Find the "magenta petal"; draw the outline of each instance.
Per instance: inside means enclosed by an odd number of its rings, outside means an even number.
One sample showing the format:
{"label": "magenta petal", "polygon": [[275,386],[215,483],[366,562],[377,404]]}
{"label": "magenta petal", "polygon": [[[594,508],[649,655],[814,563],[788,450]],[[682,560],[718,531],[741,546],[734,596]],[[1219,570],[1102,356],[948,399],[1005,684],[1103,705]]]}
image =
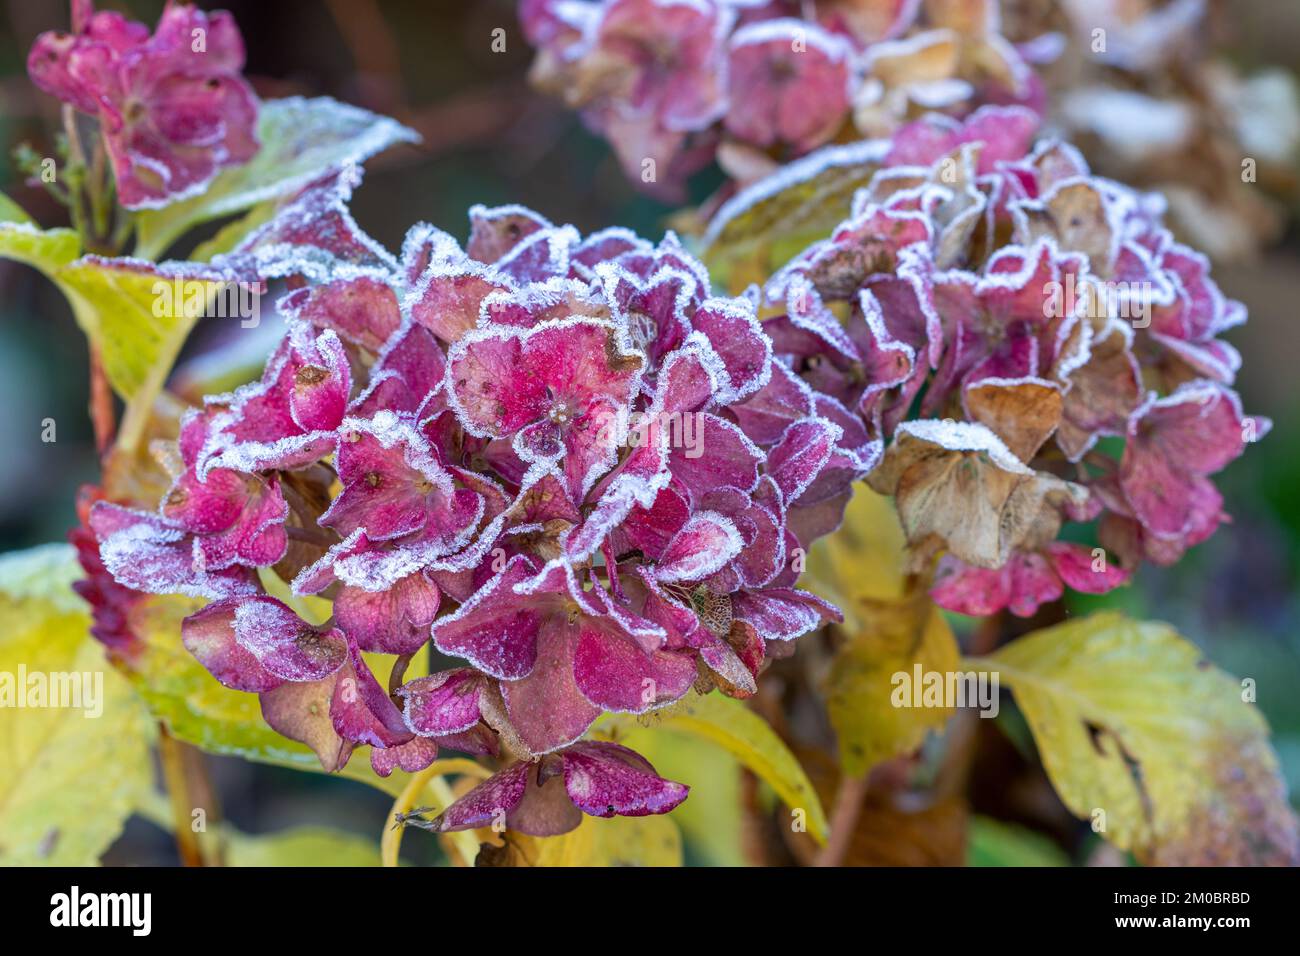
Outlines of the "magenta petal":
{"label": "magenta petal", "polygon": [[770,380],[746,401],[731,409],[745,434],[756,443],[766,446],[778,442],[791,422],[802,420],[814,413],[814,401],[808,386],[782,363],[773,360],[770,364]]}
{"label": "magenta petal", "polygon": [[1007,607],[1018,617],[1031,617],[1041,605],[1057,600],[1063,595],[1063,588],[1061,580],[1047,560],[1037,552],[1024,553],[1016,552],[1008,559],[1006,567],[1010,574],[1010,599]]}
{"label": "magenta petal", "polygon": [[315,752],[326,772],[336,772],[346,765],[354,745],[338,735],[329,714],[330,706],[339,674],[335,673],[318,681],[285,683],[260,695],[261,711],[269,726],[281,735],[305,744]]}
{"label": "magenta petal", "polygon": [[480,697],[483,687],[483,679],[476,671],[466,668],[440,672],[410,681],[398,689],[397,694],[405,700],[403,711],[406,724],[414,733],[424,736],[441,736],[467,731],[480,720]]}
{"label": "magenta petal", "polygon": [[747,24],[731,36],[728,69],[730,105],[725,121],[727,130],[734,136],[764,148],[777,144],[789,144],[797,152],[806,152],[830,140],[841,126],[849,110],[849,86],[852,73],[852,48],[848,42],[802,19],[778,18]]}
{"label": "magenta petal", "polygon": [[738,427],[712,413],[701,413],[693,417],[697,431],[693,442],[673,444],[670,451],[670,471],[690,491],[693,501],[701,500],[709,491],[722,487],[729,487],[748,492],[754,488],[759,478],[759,466],[763,458],[762,452]]}
{"label": "magenta petal", "polygon": [[1098,556],[1094,550],[1081,545],[1058,541],[1048,545],[1044,552],[1058,576],[1071,588],[1084,593],[1103,594],[1127,582],[1131,576],[1131,570],[1123,569],[1117,562],[1107,559],[1104,554]]}
{"label": "magenta petal", "polygon": [[288,514],[288,506],[281,492],[279,478],[273,477],[265,482],[255,478],[247,482],[248,493],[237,521],[225,530],[196,538],[205,568],[216,571],[238,564],[254,567],[272,566],[284,557],[288,542],[284,524]]}
{"label": "magenta petal", "polygon": [[351,385],[350,370],[347,355],[336,333],[327,330],[316,339],[314,359],[321,364],[300,363],[294,372],[293,385],[289,398],[290,411],[294,421],[303,432],[330,430],[337,427],[342,420],[346,408]]}
{"label": "magenta petal", "polygon": [[235,638],[240,646],[252,653],[267,670],[286,681],[315,681],[330,675],[343,665],[347,655],[346,642],[337,630],[325,631],[311,627],[280,601],[266,595],[235,601],[233,620]]}
{"label": "magenta petal", "polygon": [[137,512],[106,502],[99,502],[92,509],[89,523],[100,544],[100,556],[105,567],[117,582],[134,590],[150,593],[175,594],[219,598],[253,594],[257,588],[253,577],[246,567],[232,567],[210,572],[198,558],[194,547],[196,539],[155,515]]}
{"label": "magenta petal", "polygon": [[1207,475],[1217,471],[1240,454],[1243,447],[1243,418],[1235,393],[1209,381],[1183,385],[1168,397],[1147,402],[1132,415],[1128,428],[1129,439],[1120,465],[1120,484],[1137,517],[1152,533],[1178,536],[1205,519],[1197,508],[1210,498],[1201,491]]}
{"label": "magenta petal", "polygon": [[436,615],[440,601],[439,590],[421,571],[402,579],[384,591],[370,592],[349,586],[342,587],[335,598],[334,609],[336,625],[365,651],[403,655],[412,654],[430,639],[430,627]]}
{"label": "magenta petal", "polygon": [[691,325],[706,337],[723,362],[730,385],[728,398],[732,401],[743,400],[762,386],[769,372],[768,365],[772,352],[772,346],[755,316],[753,308],[744,299],[711,299],[705,301],[691,318]]}
{"label": "magenta petal", "polygon": [[435,622],[431,632],[434,644],[443,653],[465,658],[482,671],[504,680],[516,680],[530,674],[537,659],[537,642],[544,621],[550,612],[549,596],[526,599],[515,593],[514,587],[532,577],[536,566],[523,556],[516,556],[501,573],[485,584],[454,613]]}
{"label": "magenta petal", "polygon": [[573,803],[585,813],[596,817],[629,816],[642,816],[669,812],[684,801],[689,791],[688,786],[660,778],[650,763],[630,749],[613,743],[590,741],[573,745],[562,753],[565,789]]}
{"label": "magenta petal", "polygon": [[377,353],[399,327],[401,315],[396,293],[391,285],[377,277],[363,275],[295,290],[279,301],[278,306],[283,314],[309,322],[318,329],[334,331],[342,339],[362,346]]}
{"label": "magenta petal", "polygon": [[836,443],[842,435],[842,428],[822,419],[812,418],[792,424],[768,455],[767,466],[769,474],[775,482],[787,504],[793,504],[819,476],[830,459]]}
{"label": "magenta petal", "polygon": [[343,738],[358,744],[367,744],[379,748],[394,747],[410,741],[413,735],[406,726],[399,711],[385,689],[381,687],[354,644],[348,648],[349,659],[340,671],[330,704],[329,713],[336,732]]}
{"label": "magenta petal", "polygon": [[208,605],[183,621],[181,635],[184,646],[219,682],[236,690],[255,693],[271,691],[280,686],[286,680],[272,673],[260,662],[255,654],[236,641],[235,615],[240,602],[236,599],[216,602]]}
{"label": "magenta petal", "polygon": [[421,737],[415,737],[414,739],[388,747],[372,747],[370,756],[372,768],[380,777],[389,777],[394,770],[399,769],[408,773],[414,773],[426,768],[437,758],[438,746],[434,741]]}
{"label": "magenta petal", "polygon": [[471,232],[466,251],[471,258],[486,263],[494,263],[508,254],[525,238],[542,229],[551,228],[552,224],[542,216],[522,206],[512,205],[490,208],[476,204],[470,210]]}
{"label": "magenta petal", "polygon": [[839,622],[843,619],[838,609],[809,592],[788,588],[768,588],[760,591],[738,592],[732,595],[732,611],[735,618],[753,626],[760,636],[768,640],[790,640],[830,622]]}
{"label": "magenta petal", "polygon": [[523,800],[533,766],[527,762],[519,762],[497,773],[475,787],[450,805],[434,820],[433,829],[444,832],[487,827],[499,822],[504,825],[508,814]]}
{"label": "magenta petal", "polygon": [[693,515],[665,547],[656,567],[655,576],[662,581],[699,581],[720,569],[740,553],[744,542],[734,522],[716,513],[700,512]]}
{"label": "magenta petal", "polygon": [[1011,600],[1011,575],[1008,568],[988,569],[974,567],[951,555],[944,555],[936,572],[936,581],[929,594],[938,605],[949,610],[974,616],[986,616],[1002,610]]}
{"label": "magenta petal", "polygon": [[574,680],[586,699],[604,710],[639,713],[678,699],[689,690],[697,675],[693,660],[687,655],[671,651],[655,651],[648,653],[627,637],[602,628],[588,626],[583,628],[575,649],[572,667]]}
{"label": "magenta petal", "polygon": [[601,712],[580,690],[575,678],[574,641],[566,617],[551,617],[542,628],[536,644],[536,665],[523,679],[501,682],[500,689],[508,715],[522,743],[534,754],[546,753],[572,742],[582,735]]}

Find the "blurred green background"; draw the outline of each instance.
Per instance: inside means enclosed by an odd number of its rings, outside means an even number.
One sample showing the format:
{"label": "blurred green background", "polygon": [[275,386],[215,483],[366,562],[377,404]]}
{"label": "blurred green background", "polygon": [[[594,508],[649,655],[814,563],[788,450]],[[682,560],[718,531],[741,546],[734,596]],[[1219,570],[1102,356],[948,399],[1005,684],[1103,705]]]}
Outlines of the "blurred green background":
{"label": "blurred green background", "polygon": [[[617,223],[657,237],[674,208],[634,192],[605,144],[585,130],[577,116],[527,88],[526,73],[531,57],[507,0],[227,0],[248,45],[248,75],[262,96],[328,95],[394,116],[421,132],[423,145],[392,150],[370,162],[353,208],[362,227],[393,249],[413,222],[423,219],[464,237],[470,204],[520,202],[585,232]],[[1169,620],[1228,671],[1257,679],[1260,706],[1270,721],[1293,795],[1300,790],[1300,347],[1300,234],[1293,219],[1281,241],[1260,260],[1214,270],[1225,292],[1249,305],[1251,321],[1227,335],[1245,359],[1238,385],[1248,411],[1272,417],[1275,430],[1226,472],[1221,483],[1233,521],[1174,569],[1143,568],[1135,585],[1108,599],[1138,615]],[[97,474],[87,415],[86,346],[61,295],[37,273],[0,261],[0,529],[0,551],[61,539],[74,521],[75,488]],[[245,832],[263,832],[294,824],[329,823],[374,840],[390,799],[359,784],[214,758],[214,775],[227,815]],[[41,156],[51,154],[58,104],[29,85],[24,68],[26,52],[39,31],[68,28],[64,2],[3,0],[0,9],[0,187],[45,226],[65,224],[60,210],[42,191],[18,181],[7,158],[14,145],[29,140]],[[1233,2],[1228,55],[1247,65],[1300,66],[1300,3]],[[105,862],[167,862],[175,859],[171,839],[148,823],[134,821]],[[152,24],[162,7],[161,0],[103,3]],[[721,181],[706,174],[692,184],[692,200],[702,200]],[[434,841],[411,834],[407,847],[435,859]],[[57,442],[41,442],[42,419],[57,422]],[[506,29],[506,51],[492,52],[492,31]]]}

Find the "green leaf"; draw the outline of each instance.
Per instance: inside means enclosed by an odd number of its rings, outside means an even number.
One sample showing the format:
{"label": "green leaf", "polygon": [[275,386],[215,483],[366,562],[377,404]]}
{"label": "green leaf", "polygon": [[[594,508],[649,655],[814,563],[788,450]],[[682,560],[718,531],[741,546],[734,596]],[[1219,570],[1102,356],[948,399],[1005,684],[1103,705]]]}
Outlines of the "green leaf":
{"label": "green leaf", "polygon": [[975,867],[1065,867],[1071,863],[1067,854],[1048,838],[1031,830],[985,817],[975,816],[968,821],[967,865]]}
{"label": "green leaf", "polygon": [[418,142],[418,134],[393,120],[325,97],[310,99],[295,97],[262,102],[259,117],[260,150],[249,163],[222,171],[202,194],[155,210],[147,210],[137,215],[137,257],[156,259],[193,226],[295,192],[330,168],[361,162],[399,142]]}
{"label": "green leaf", "polygon": [[821,844],[825,841],[828,825],[823,807],[806,773],[782,740],[763,719],[739,701],[714,693],[703,696],[693,693],[670,707],[638,718],[623,714],[607,714],[595,724],[598,730],[618,735],[643,725],[671,732],[691,734],[719,745],[733,755],[745,766],[769,784],[790,809],[803,811],[809,833]]}
{"label": "green leaf", "polygon": [[722,284],[734,288],[738,283],[727,274],[742,260],[758,256],[764,266],[755,271],[769,274],[812,240],[826,237],[835,225],[849,214],[853,193],[870,180],[888,149],[888,141],[870,141],[823,147],[746,188],[722,206],[710,222],[704,237],[704,258],[711,271],[722,275]]}
{"label": "green leaf", "polygon": [[29,223],[33,220],[14,200],[0,192],[0,222]]}
{"label": "green leaf", "polygon": [[[75,595],[59,593],[76,566],[72,548],[56,544],[0,559],[0,700],[4,700],[4,733],[0,735],[0,865],[92,866],[118,835],[134,807],[151,791],[153,775],[149,749],[154,726],[126,683],[107,663],[100,645],[89,636],[89,614],[73,605]],[[49,688],[53,676],[75,674],[89,675],[80,686],[98,699],[81,698],[81,707],[13,707],[4,686],[31,702],[25,694],[34,675],[40,675]]]}
{"label": "green leaf", "polygon": [[58,281],[58,270],[75,260],[81,253],[80,240],[75,231],[65,228],[42,230],[26,219],[17,221],[6,218],[0,222],[0,257],[15,260],[37,268],[53,280]]}
{"label": "green leaf", "polygon": [[994,673],[1011,687],[1036,741],[1045,769],[1065,804],[1109,841],[1150,865],[1207,865],[1289,863],[1300,861],[1295,818],[1289,807],[1263,717],[1235,679],[1211,665],[1196,648],[1165,624],[1132,621],[1116,613],[1102,613],[1030,634],[969,665]]}

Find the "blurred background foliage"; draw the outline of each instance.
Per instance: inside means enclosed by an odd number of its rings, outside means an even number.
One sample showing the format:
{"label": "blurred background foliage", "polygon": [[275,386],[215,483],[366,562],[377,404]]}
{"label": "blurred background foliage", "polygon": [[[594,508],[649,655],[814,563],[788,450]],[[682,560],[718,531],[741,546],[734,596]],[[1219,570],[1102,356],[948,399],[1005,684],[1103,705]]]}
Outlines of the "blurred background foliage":
{"label": "blurred background foliage", "polygon": [[[373,236],[395,249],[410,224],[424,219],[463,237],[470,204],[522,203],[585,232],[618,223],[657,238],[675,210],[708,197],[722,179],[702,173],[678,206],[635,193],[606,145],[585,130],[576,115],[527,87],[530,52],[518,29],[512,0],[224,0],[242,28],[248,51],[247,73],[262,96],[328,95],[393,116],[421,132],[423,145],[393,149],[371,161],[353,206],[357,219]],[[1143,568],[1135,584],[1103,599],[1074,597],[1071,613],[1118,605],[1137,617],[1168,620],[1227,672],[1253,678],[1293,795],[1300,791],[1300,405],[1300,233],[1292,216],[1280,241],[1254,262],[1215,265],[1224,292],[1248,304],[1250,323],[1228,334],[1245,359],[1238,384],[1248,411],[1273,418],[1274,432],[1230,468],[1221,484],[1234,521],[1172,569]],[[32,269],[0,263],[0,552],[62,538],[73,523],[75,489],[97,474],[87,406],[86,345],[62,296]],[[974,812],[1015,822],[1042,835],[1029,839],[985,818],[952,830],[941,806],[922,821],[935,845],[966,833],[971,863],[1045,862],[1086,861],[1101,844],[1065,811],[1034,762],[1026,731],[1008,702],[997,730],[978,720],[982,740],[971,788]],[[374,841],[391,798],[359,783],[212,757],[214,781],[230,823],[248,834],[293,826],[331,826]],[[61,210],[40,190],[18,180],[8,156],[23,141],[50,156],[58,104],[29,85],[23,63],[37,33],[68,26],[62,0],[2,0],[0,21],[0,187],[45,226],[62,225]],[[718,750],[695,744],[648,755],[669,778],[711,780],[674,817],[683,831],[687,863],[740,863],[744,857],[738,803],[765,800]],[[1300,4],[1261,0],[1233,0],[1220,48],[1242,66],[1300,67]],[[105,863],[173,863],[175,847],[163,829],[141,817],[132,821]],[[116,0],[102,4],[152,24],[162,0]],[[410,861],[439,862],[437,841],[413,833],[403,845]],[[213,318],[202,323],[185,351],[191,358],[226,330]],[[307,830],[291,846],[301,859],[327,862]],[[365,860],[363,847],[337,846],[340,864]],[[42,422],[56,422],[57,442],[42,442]],[[495,28],[506,30],[506,51],[491,51]],[[867,844],[864,860],[886,861]],[[896,862],[924,862],[924,852]]]}

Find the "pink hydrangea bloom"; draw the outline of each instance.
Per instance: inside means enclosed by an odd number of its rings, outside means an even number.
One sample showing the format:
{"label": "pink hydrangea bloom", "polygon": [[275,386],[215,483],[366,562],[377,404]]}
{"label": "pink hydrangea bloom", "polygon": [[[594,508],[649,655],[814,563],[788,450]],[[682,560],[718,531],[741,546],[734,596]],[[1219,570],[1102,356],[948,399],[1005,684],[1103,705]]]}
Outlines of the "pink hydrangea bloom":
{"label": "pink hydrangea bloom", "polygon": [[[501,757],[505,769],[438,817],[438,829],[470,827],[499,810],[525,833],[559,833],[589,815],[661,813],[687,794],[626,748],[585,739],[602,712],[641,713],[667,706],[693,690],[751,696],[771,643],[784,644],[839,617],[837,610],[799,587],[795,553],[837,524],[851,487],[880,457],[880,448],[845,405],[806,386],[777,361],[751,299],[714,296],[705,270],[671,234],[655,245],[620,228],[585,236],[520,207],[473,208],[467,244],[429,225],[414,228],[396,257],[359,231],[344,205],[356,174],[347,170],[322,177],[212,268],[246,278],[290,277],[293,289],[278,302],[288,329],[260,379],[186,414],[178,445],[174,483],[154,515],[100,502],[90,514],[106,570],[133,589],[201,594],[217,599],[185,623],[185,646],[225,685],[259,695],[269,725],[314,749],[327,769],[338,769],[362,746],[379,774],[425,767],[442,748]],[[332,619],[316,627],[262,589],[268,574],[333,602]],[[408,660],[429,644],[461,665],[403,681]],[[390,655],[392,674],[374,672],[376,655]]]}
{"label": "pink hydrangea bloom", "polygon": [[942,606],[980,616],[1007,608],[1024,617],[1071,589],[1098,594],[1126,582],[1141,559],[1167,564],[1210,535],[1225,516],[1211,477],[1267,431],[1268,422],[1244,415],[1231,385],[1240,362],[1235,350],[1217,336],[1245,319],[1244,306],[1225,298],[1210,277],[1207,260],[1174,241],[1161,222],[1162,201],[1093,176],[1076,150],[1048,140],[1034,145],[1035,116],[1020,107],[983,107],[962,121],[933,116],[904,128],[882,149],[881,168],[854,199],[850,218],[790,262],[768,284],[765,295],[785,312],[765,322],[777,355],[802,383],[857,414],[867,434],[889,443],[867,480],[877,490],[894,496],[918,571],[939,556],[933,596]]}
{"label": "pink hydrangea bloom", "polygon": [[72,33],[45,32],[37,38],[28,56],[28,72],[36,86],[100,121],[101,133],[114,171],[119,199],[126,208],[157,207],[201,191],[222,167],[247,161],[257,152],[257,98],[241,74],[244,63],[244,44],[232,16],[224,11],[205,13],[193,6],[169,0],[154,32],[111,11],[94,12],[91,0],[74,0]]}
{"label": "pink hydrangea bloom", "polygon": [[[531,76],[536,85],[560,98],[612,144],[629,178],[651,192],[679,188],[681,180],[715,158],[735,180],[745,183],[830,141],[890,134],[931,108],[960,118],[985,103],[1040,105],[1043,87],[1017,47],[1001,36],[997,0],[922,4],[917,0],[827,0],[814,4],[772,0],[520,0],[519,16],[527,40],[538,49]],[[912,130],[896,147],[912,157],[940,144],[948,129],[941,124]]]}

